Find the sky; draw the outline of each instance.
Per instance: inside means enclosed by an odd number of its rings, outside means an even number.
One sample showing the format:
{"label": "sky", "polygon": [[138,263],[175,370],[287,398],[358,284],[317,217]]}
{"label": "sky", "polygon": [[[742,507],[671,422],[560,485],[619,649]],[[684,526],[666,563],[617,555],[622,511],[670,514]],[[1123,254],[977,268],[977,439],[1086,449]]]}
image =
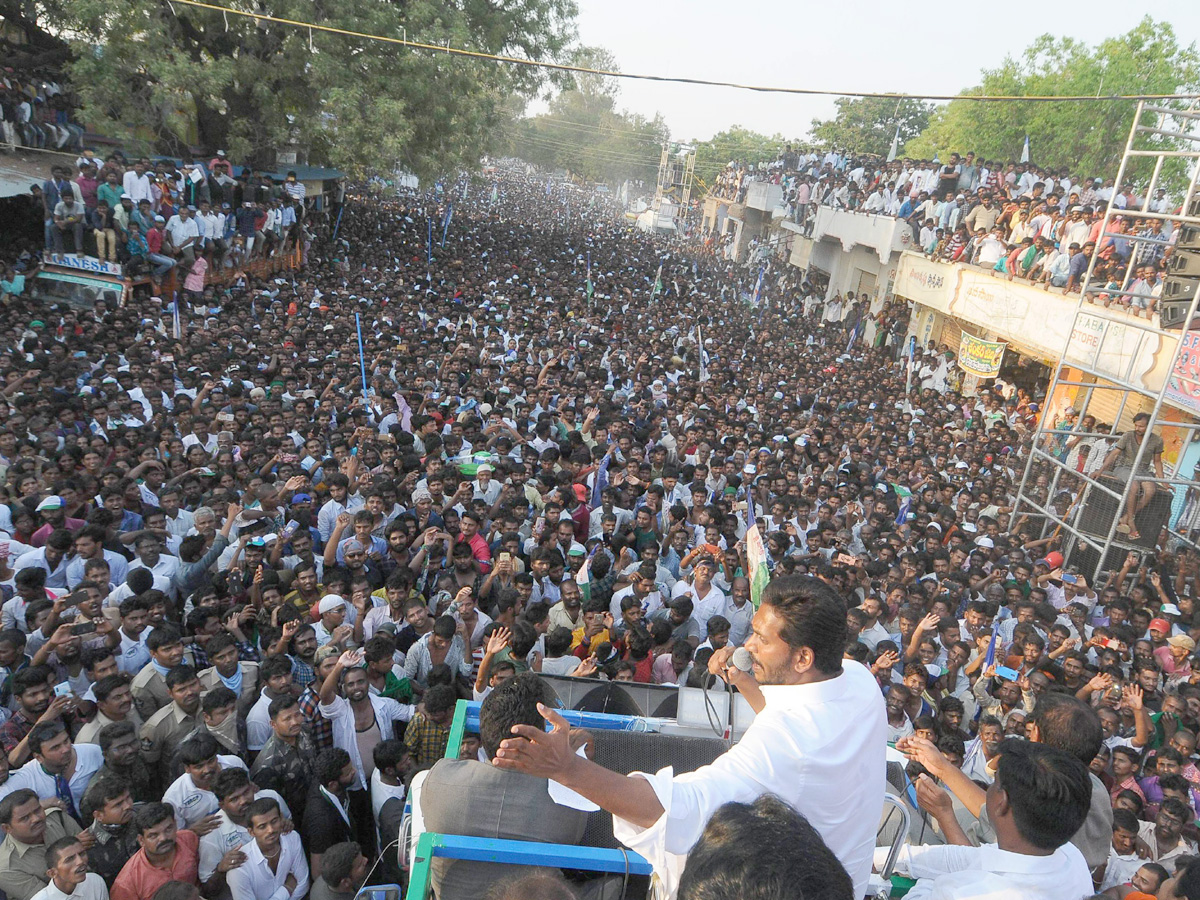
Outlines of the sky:
{"label": "sky", "polygon": [[[1113,0],[1059,0],[1036,25],[1026,12],[1004,16],[974,4],[968,13],[937,5],[916,16],[917,8],[873,0],[825,2],[678,0],[579,0],[579,41],[611,50],[621,71],[775,86],[948,95],[979,82],[980,69],[998,66],[1007,55],[1017,56],[1039,33],[1066,34],[1090,44],[1131,30],[1151,6]],[[618,106],[650,117],[661,111],[675,140],[705,140],[735,123],[766,134],[803,138],[814,118],[829,118],[834,112],[833,98],[759,93],[732,89],[621,80]],[[1182,45],[1200,39],[1200,4],[1192,0],[1160,0],[1153,8],[1154,19],[1171,22]],[[947,15],[959,24],[953,31],[939,26],[937,20]]]}

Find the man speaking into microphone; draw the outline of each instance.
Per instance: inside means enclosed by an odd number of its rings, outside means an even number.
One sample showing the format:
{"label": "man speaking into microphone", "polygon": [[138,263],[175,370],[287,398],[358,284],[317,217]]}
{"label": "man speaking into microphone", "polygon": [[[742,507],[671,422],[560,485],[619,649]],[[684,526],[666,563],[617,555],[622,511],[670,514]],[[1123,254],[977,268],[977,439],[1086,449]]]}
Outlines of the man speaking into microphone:
{"label": "man speaking into microphone", "polygon": [[850,874],[857,897],[865,897],[885,789],[886,713],[879,687],[865,666],[842,658],[847,639],[845,604],[830,586],[810,576],[779,576],[766,587],[745,646],[752,664],[748,673],[728,665],[732,654],[726,650],[713,657],[728,679],[744,693],[758,715],[741,740],[709,766],[676,777],[669,766],[654,773],[617,774],[572,752],[567,724],[553,709],[539,707],[553,729],[547,732],[523,725],[513,727],[514,736],[502,742],[493,764],[559,782],[614,815],[614,836],[648,860],[673,896],[687,856],[714,812],[726,802],[750,803],[766,792],[782,798],[807,818]]}

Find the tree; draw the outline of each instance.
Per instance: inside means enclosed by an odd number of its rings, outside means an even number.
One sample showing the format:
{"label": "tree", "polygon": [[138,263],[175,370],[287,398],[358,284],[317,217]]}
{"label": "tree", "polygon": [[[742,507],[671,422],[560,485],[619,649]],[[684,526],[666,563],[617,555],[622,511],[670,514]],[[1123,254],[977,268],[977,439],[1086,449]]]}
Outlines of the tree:
{"label": "tree", "polygon": [[[1078,102],[1028,101],[996,103],[955,100],[935,111],[928,128],[904,148],[905,155],[921,158],[971,151],[990,160],[1018,160],[1026,135],[1030,137],[1032,161],[1044,166],[1069,168],[1072,173],[1088,176],[1115,176],[1136,108],[1136,101],[1099,100]],[[1200,61],[1194,44],[1181,47],[1171,26],[1146,17],[1126,35],[1105,40],[1094,48],[1070,38],[1038,37],[1018,59],[1007,58],[997,69],[984,70],[981,84],[962,92],[966,95],[1048,96],[1059,95],[1168,94],[1194,91],[1200,80]]]}
{"label": "tree", "polygon": [[835,101],[837,112],[831,120],[813,120],[810,133],[813,141],[822,148],[887,156],[898,126],[901,146],[918,135],[927,127],[934,105],[914,100],[897,100],[885,98],[840,98]]}
{"label": "tree", "polygon": [[786,142],[782,135],[766,136],[735,124],[706,141],[695,142],[697,154],[695,172],[704,182],[711,183],[715,176],[732,161],[740,160],[750,165],[773,161],[778,158]]}
{"label": "tree", "polygon": [[[178,152],[194,142],[206,151],[224,148],[234,157],[273,167],[275,151],[291,144],[308,148],[311,161],[332,163],[358,174],[391,171],[398,165],[422,175],[476,163],[490,143],[511,95],[532,96],[546,81],[543,71],[303,29],[154,0],[45,0],[43,17],[79,40],[71,74],[92,127],[147,150]],[[481,0],[452,3],[441,0],[341,0],[334,4],[304,0],[258,0],[238,7],[281,18],[316,22],[343,29],[528,58],[560,59],[574,39],[575,0],[513,0],[500,5]]]}
{"label": "tree", "polygon": [[[651,119],[616,108],[618,89],[615,78],[573,72],[562,89],[550,100],[548,113],[519,121],[509,132],[508,144],[511,152],[530,163],[549,170],[562,168],[595,182],[604,182],[614,185],[627,179],[655,180],[662,144],[670,135],[660,115]],[[572,59],[574,64],[600,70],[616,71],[616,63],[609,52],[601,48],[585,47],[577,50]]]}

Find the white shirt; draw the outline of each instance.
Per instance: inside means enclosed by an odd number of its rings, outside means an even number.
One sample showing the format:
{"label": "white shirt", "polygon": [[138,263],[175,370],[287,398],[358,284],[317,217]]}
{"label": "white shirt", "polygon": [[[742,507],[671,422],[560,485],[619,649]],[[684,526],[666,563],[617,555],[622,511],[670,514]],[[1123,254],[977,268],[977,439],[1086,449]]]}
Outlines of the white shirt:
{"label": "white shirt", "polygon": [[[319,703],[319,712],[332,723],[334,746],[343,749],[349,754],[357,772],[357,785],[351,789],[366,790],[368,786],[364,776],[364,767],[359,751],[355,731],[354,713],[349,700],[340,696],[336,696],[331,704]],[[393,724],[394,720],[409,721],[415,712],[415,705],[401,704],[391,699],[375,695],[368,695],[374,709],[376,723],[379,728],[381,741],[393,739]]]}
{"label": "white shirt", "polygon": [[874,651],[878,643],[882,641],[891,639],[891,635],[883,625],[877,621],[873,626],[860,632],[858,640]]}
{"label": "white shirt", "polygon": [[[202,819],[218,810],[219,804],[214,793],[208,790],[198,788],[189,774],[185,770],[167,789],[163,796],[162,800],[171,804],[174,808],[177,827],[181,829],[189,828]],[[221,769],[236,767],[247,769],[246,764],[239,757],[231,755],[218,755],[217,760]]]}
{"label": "white shirt", "polygon": [[135,208],[140,201],[144,199],[153,202],[153,197],[149,175],[143,173],[140,177],[134,169],[130,169],[123,175],[123,188],[126,195],[130,196],[133,201]]}
{"label": "white shirt", "polygon": [[862,664],[843,660],[843,673],[835,678],[811,684],[762,687],[766,705],[737,744],[711,764],[691,773],[674,776],[669,766],[656,774],[634,773],[650,782],[666,814],[647,830],[614,816],[614,836],[649,861],[673,897],[688,853],[699,838],[711,815],[726,802],[750,802],[765,793],[774,793],[805,815],[849,872],[857,896],[865,896],[885,790],[886,715],[884,702],[876,681]]}
{"label": "white shirt", "polygon": [[1064,900],[1088,897],[1094,893],[1087,863],[1078,849],[1069,841],[1049,856],[1031,856],[1002,850],[992,843],[978,847],[956,846],[905,846],[899,854],[896,870],[919,880],[906,896],[915,900]]}
{"label": "white shirt", "polygon": [[748,600],[739,608],[735,603],[732,596],[730,596],[723,615],[729,620],[731,625],[729,641],[732,646],[741,646],[749,636],[752,630],[751,621],[755,611],[752,603]]}
{"label": "white shirt", "polygon": [[[299,834],[293,831],[281,835],[281,848],[276,871],[272,870],[255,841],[245,847],[247,861],[229,872],[226,878],[233,900],[301,900],[309,891],[309,870]],[[283,886],[289,874],[295,877],[296,887],[290,892]]]}
{"label": "white shirt", "polygon": [[[32,789],[40,799],[52,799],[57,796],[54,777],[46,772],[38,760],[32,759],[11,774],[9,779],[0,787],[0,799],[19,789]],[[98,745],[90,744],[75,745],[76,759],[75,770],[69,780],[70,791],[77,811],[81,806],[84,792],[93,776],[104,764],[103,754]]]}
{"label": "white shirt", "polygon": [[192,513],[184,509],[180,508],[173,519],[170,515],[166,515],[166,526],[169,533],[178,538],[186,537],[190,533],[194,523],[194,517]]}
{"label": "white shirt", "polygon": [[260,697],[255,703],[246,716],[247,740],[247,750],[256,751],[263,749],[272,732],[269,715],[269,705],[273,699],[267,695],[267,688],[263,687],[260,693]]}
{"label": "white shirt", "polygon": [[119,633],[121,642],[117,654],[117,664],[121,672],[134,676],[150,662],[151,656],[149,651],[145,644],[145,640],[150,630],[146,629],[139,635],[139,639],[135,640],[129,637],[122,629]]}
{"label": "white shirt", "polygon": [[[124,583],[130,565],[126,559],[116,552],[105,549],[102,552],[104,560],[108,563],[110,575],[108,580],[113,584],[120,585]],[[79,556],[75,556],[67,565],[65,575],[68,588],[73,590],[78,584],[84,580],[86,560]]]}
{"label": "white shirt", "polygon": [[72,900],[108,900],[109,894],[106,886],[101,876],[93,872],[88,872],[83,882],[70,894],[64,892],[56,886],[52,879],[46,887],[34,894],[31,900]]}
{"label": "white shirt", "polygon": [[[219,817],[220,825],[200,838],[198,872],[202,883],[211,878],[225,853],[254,841],[246,827],[235,824],[219,806],[214,811]],[[282,816],[291,819],[291,811],[281,796],[273,790],[257,790],[254,799],[272,798],[279,804]]]}
{"label": "white shirt", "polygon": [[696,587],[692,584],[684,581],[678,581],[672,591],[672,602],[685,594],[690,594],[693,602],[693,610],[692,615],[701,626],[702,637],[707,637],[707,623],[709,618],[716,615],[724,615],[728,602],[728,596],[714,584],[710,582],[708,592],[701,598]]}

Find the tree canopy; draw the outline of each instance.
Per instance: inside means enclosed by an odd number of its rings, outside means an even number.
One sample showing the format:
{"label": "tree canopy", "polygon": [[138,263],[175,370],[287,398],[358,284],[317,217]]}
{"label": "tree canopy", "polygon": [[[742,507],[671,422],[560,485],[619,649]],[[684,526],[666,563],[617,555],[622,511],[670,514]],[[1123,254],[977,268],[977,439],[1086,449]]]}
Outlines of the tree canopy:
{"label": "tree canopy", "polygon": [[[43,0],[41,19],[73,37],[77,54],[69,70],[92,127],[149,150],[178,152],[190,143],[273,166],[275,152],[292,142],[309,150],[311,162],[331,162],[354,173],[387,172],[399,166],[422,175],[476,163],[489,146],[513,96],[530,97],[547,81],[541,70],[414,49],[394,44],[318,32],[156,0]],[[560,60],[575,41],[575,0],[514,0],[501,4],[480,0],[452,3],[441,0],[341,0],[334,4],[304,0],[235,0],[230,6],[280,18],[316,22],[342,29],[527,58]]]}
{"label": "tree canopy", "polygon": [[697,157],[695,171],[704,181],[709,182],[731,161],[741,160],[750,165],[777,160],[786,141],[781,134],[767,136],[735,124],[706,141],[695,142]]}
{"label": "tree canopy", "polygon": [[[1027,101],[998,103],[955,100],[935,111],[928,128],[904,147],[905,155],[922,158],[972,151],[988,159],[1018,160],[1026,135],[1030,137],[1032,161],[1042,165],[1067,168],[1079,174],[1111,177],[1116,172],[1136,107],[1136,101],[1054,102]],[[983,71],[981,83],[963,92],[968,95],[1069,95],[1166,94],[1195,91],[1200,81],[1200,62],[1195,45],[1181,46],[1170,24],[1147,17],[1126,34],[1105,40],[1094,48],[1072,38],[1037,37],[1018,59],[1006,58],[1000,67]]]}
{"label": "tree canopy", "polygon": [[[627,179],[639,179],[651,183],[655,181],[662,143],[668,139],[668,131],[660,115],[651,119],[616,108],[617,87],[614,78],[587,74],[574,74],[551,99],[547,113],[518,121],[507,130],[509,151],[530,163],[551,170],[562,168],[595,182],[617,183]],[[590,68],[617,71],[616,62],[606,50],[588,47],[575,52],[573,62]]]}
{"label": "tree canopy", "polygon": [[813,120],[810,132],[812,139],[819,147],[887,156],[898,125],[900,147],[917,136],[928,126],[933,104],[908,99],[898,101],[886,98],[840,98],[835,101],[837,110],[833,118],[825,120]]}

